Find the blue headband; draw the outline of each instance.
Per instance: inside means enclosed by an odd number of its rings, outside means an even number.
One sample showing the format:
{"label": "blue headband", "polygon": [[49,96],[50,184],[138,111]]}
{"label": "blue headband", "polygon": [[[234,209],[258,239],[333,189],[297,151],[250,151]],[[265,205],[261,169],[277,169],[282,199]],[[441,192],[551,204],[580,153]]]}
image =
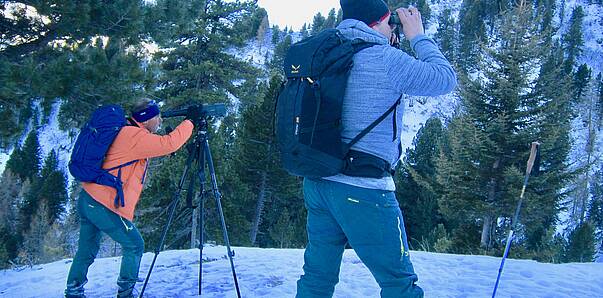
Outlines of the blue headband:
{"label": "blue headband", "polygon": [[136,121],[140,122],[144,122],[151,119],[160,114],[160,111],[158,105],[153,101],[152,101],[147,108],[138,112],[133,113],[132,116]]}

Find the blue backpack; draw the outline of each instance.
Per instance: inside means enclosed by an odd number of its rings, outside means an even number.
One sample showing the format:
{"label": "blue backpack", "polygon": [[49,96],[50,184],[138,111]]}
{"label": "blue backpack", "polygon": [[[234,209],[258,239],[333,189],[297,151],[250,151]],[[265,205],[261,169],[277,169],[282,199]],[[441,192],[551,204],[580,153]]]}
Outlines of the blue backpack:
{"label": "blue backpack", "polygon": [[[127,121],[125,113],[122,108],[116,105],[106,105],[95,110],[91,117],[81,130],[74,146],[69,164],[69,171],[74,178],[82,182],[89,182],[112,187],[116,189],[117,193],[115,200],[115,208],[125,207],[124,197],[121,179],[121,168],[137,162],[137,160],[132,161],[110,169],[105,170],[102,167],[106,153],[118,134],[122,127],[127,126]],[[117,177],[108,172],[119,169]]]}

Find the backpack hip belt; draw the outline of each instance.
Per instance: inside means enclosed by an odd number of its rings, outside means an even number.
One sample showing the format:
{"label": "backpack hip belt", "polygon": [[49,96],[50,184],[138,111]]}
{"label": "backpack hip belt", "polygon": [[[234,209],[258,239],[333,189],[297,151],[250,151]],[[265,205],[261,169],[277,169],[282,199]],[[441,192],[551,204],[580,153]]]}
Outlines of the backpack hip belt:
{"label": "backpack hip belt", "polygon": [[347,155],[343,169],[341,173],[348,176],[371,178],[381,178],[389,176],[393,176],[395,172],[392,168],[390,163],[381,158],[371,154],[354,150],[350,150]]}

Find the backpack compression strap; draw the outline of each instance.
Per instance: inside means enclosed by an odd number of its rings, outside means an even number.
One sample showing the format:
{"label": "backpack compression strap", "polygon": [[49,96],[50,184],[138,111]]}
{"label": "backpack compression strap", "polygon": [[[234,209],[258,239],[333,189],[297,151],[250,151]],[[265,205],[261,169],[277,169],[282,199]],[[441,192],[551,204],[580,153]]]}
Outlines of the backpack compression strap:
{"label": "backpack compression strap", "polygon": [[125,200],[123,190],[123,185],[121,179],[121,168],[131,165],[137,162],[138,162],[138,160],[134,160],[124,164],[108,169],[107,172],[109,172],[118,169],[117,180],[115,187],[117,191],[117,192],[116,196],[114,200],[114,204],[116,208],[123,207],[125,207]]}
{"label": "backpack compression strap", "polygon": [[401,102],[401,101],[403,94],[402,94],[394,104],[381,116],[372,123],[366,128],[362,131],[349,143],[345,145],[345,152],[349,151],[351,147],[355,144],[363,137],[367,134],[379,124],[389,115],[394,111]]}

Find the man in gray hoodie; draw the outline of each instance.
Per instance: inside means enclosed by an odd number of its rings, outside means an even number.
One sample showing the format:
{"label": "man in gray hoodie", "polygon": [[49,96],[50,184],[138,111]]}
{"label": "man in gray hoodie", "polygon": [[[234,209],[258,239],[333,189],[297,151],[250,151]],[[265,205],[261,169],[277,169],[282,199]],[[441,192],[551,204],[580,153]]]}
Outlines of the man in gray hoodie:
{"label": "man in gray hoodie", "polygon": [[[371,272],[381,288],[381,297],[423,297],[423,290],[414,283],[418,280],[411,263],[402,214],[395,196],[395,185],[391,175],[386,170],[383,178],[352,177],[342,174],[322,179],[304,179],[304,197],[308,215],[307,222],[308,242],[304,257],[304,273],[297,283],[297,297],[331,297],[338,282],[340,263],[347,242]],[[391,46],[393,28],[388,24],[391,14],[386,4],[381,0],[340,0],[344,18],[337,28],[348,39],[361,39],[378,45],[359,51],[354,57],[354,64],[350,74],[343,102],[343,141],[347,143],[393,106],[402,94],[417,96],[434,96],[446,94],[456,87],[456,74],[433,40],[425,35],[420,14],[416,8],[402,8],[396,10],[402,24],[402,30],[418,60]],[[370,154],[383,160],[394,168],[398,162],[402,152],[400,139],[404,103],[400,103],[390,115],[353,146],[352,150]]]}

